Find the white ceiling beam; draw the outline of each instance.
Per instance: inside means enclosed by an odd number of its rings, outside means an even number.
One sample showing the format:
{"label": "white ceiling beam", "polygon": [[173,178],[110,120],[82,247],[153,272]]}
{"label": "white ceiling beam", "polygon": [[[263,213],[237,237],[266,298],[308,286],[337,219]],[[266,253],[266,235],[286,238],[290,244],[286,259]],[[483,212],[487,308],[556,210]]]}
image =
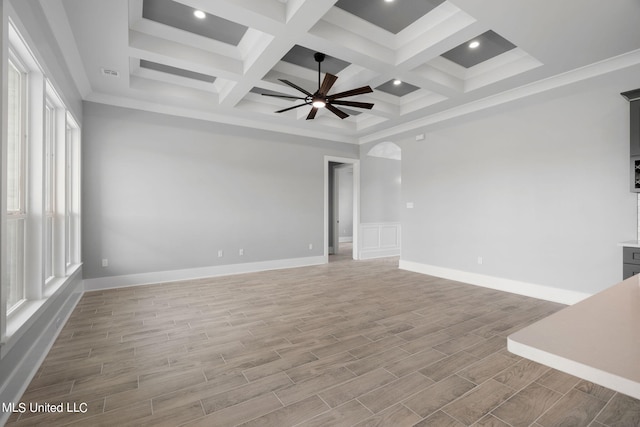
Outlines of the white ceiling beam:
{"label": "white ceiling beam", "polygon": [[242,59],[240,50],[236,47],[216,40],[205,37],[147,19],[140,19],[130,26],[130,30],[149,35],[161,39],[185,45],[191,47],[221,55],[238,60]]}
{"label": "white ceiling beam", "polygon": [[295,44],[297,40],[301,39],[317,21],[321,17],[335,4],[336,0],[305,0],[297,3],[297,8],[287,22],[286,26],[282,26],[276,34],[272,34],[273,40],[261,50],[251,64],[245,64],[243,79],[220,101],[227,107],[233,107],[268,73]]}
{"label": "white ceiling beam", "polygon": [[233,59],[228,57],[148,35],[131,30],[130,35],[129,55],[135,57],[161,63],[213,76],[237,80],[242,77],[242,61]]}

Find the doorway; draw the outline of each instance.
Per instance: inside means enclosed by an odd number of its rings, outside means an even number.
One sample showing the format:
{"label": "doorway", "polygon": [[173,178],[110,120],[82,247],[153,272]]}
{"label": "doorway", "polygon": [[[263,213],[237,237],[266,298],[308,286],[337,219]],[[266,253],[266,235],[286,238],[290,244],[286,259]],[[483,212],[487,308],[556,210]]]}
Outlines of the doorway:
{"label": "doorway", "polygon": [[354,159],[325,156],[325,253],[325,262],[332,260],[348,258],[358,260],[359,238],[359,160]]}
{"label": "doorway", "polygon": [[349,164],[330,162],[329,181],[329,246],[328,251],[331,261],[331,255],[334,258],[339,255],[344,255],[343,252],[352,251],[353,233],[353,165]]}

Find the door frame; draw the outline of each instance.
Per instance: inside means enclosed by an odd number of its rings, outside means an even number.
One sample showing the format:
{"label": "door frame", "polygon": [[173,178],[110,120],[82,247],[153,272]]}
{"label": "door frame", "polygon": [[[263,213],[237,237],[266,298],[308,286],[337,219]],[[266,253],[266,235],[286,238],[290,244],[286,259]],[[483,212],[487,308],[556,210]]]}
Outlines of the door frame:
{"label": "door frame", "polygon": [[349,164],[353,166],[353,244],[352,257],[355,261],[359,259],[359,241],[360,219],[360,163],[359,159],[330,156],[325,156],[324,159],[324,250],[325,263],[328,263],[329,258],[328,254],[329,236],[329,208],[330,204],[329,199],[329,166],[330,162]]}

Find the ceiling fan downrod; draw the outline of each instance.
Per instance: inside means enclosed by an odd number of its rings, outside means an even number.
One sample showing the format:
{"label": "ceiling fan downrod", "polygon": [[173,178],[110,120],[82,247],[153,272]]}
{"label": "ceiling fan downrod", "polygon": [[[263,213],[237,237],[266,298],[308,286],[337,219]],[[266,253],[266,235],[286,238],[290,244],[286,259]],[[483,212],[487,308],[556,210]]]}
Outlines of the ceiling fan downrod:
{"label": "ceiling fan downrod", "polygon": [[314,56],[315,61],[318,62],[318,88],[320,88],[321,84],[321,64],[324,60],[326,56],[324,53],[316,52]]}

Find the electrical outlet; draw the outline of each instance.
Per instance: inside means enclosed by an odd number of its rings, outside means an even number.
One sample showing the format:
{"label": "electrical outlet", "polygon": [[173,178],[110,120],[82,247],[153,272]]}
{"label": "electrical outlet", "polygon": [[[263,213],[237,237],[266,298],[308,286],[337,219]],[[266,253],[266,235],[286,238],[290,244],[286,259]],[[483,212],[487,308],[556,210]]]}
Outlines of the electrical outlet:
{"label": "electrical outlet", "polygon": [[239,249],[239,255],[242,256],[244,255],[244,249]]}
{"label": "electrical outlet", "polygon": [[477,259],[477,263],[480,265],[484,264],[483,263],[483,259],[480,255]]}
{"label": "electrical outlet", "polygon": [[223,257],[223,250],[218,250],[218,254],[217,254],[219,258]]}
{"label": "electrical outlet", "polygon": [[108,259],[102,259],[102,267],[108,267],[109,263]]}
{"label": "electrical outlet", "polygon": [[313,244],[311,243],[310,242],[308,246],[309,250],[312,250],[313,248]]}

